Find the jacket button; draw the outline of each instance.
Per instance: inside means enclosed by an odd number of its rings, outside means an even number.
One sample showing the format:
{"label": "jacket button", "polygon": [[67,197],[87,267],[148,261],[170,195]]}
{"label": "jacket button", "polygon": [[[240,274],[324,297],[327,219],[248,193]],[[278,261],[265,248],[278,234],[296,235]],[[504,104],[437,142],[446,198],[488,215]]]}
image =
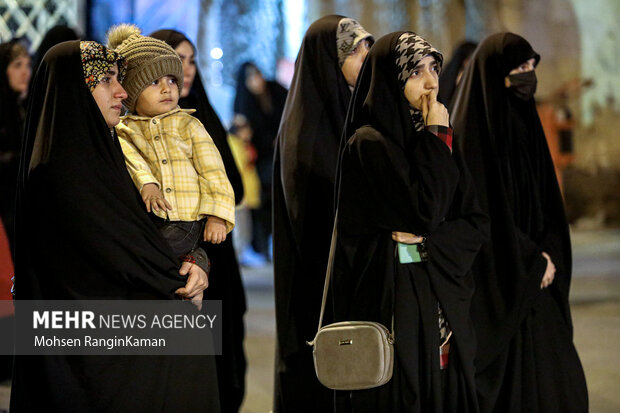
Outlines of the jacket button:
{"label": "jacket button", "polygon": [[165,192],[166,190],[166,193],[169,193],[173,190],[170,188],[166,188]]}
{"label": "jacket button", "polygon": [[154,139],[154,140],[158,141],[160,139],[159,136],[155,136]]}
{"label": "jacket button", "polygon": [[163,164],[167,164],[167,160],[165,159],[163,159],[162,162]]}
{"label": "jacket button", "polygon": [[157,124],[157,120],[155,119],[153,119],[152,122],[153,124]]}

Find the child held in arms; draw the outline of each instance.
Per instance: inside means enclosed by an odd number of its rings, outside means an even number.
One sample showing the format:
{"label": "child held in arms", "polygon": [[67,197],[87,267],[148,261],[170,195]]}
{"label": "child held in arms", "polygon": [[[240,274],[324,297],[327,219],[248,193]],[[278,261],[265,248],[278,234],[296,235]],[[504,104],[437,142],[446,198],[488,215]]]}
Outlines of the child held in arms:
{"label": "child held in arms", "polygon": [[153,212],[155,223],[180,260],[193,262],[209,272],[209,261],[203,249],[199,247],[201,235],[204,241],[218,244],[225,240],[227,235],[234,227],[235,202],[233,189],[227,177],[221,157],[213,141],[200,121],[191,115],[194,111],[179,108],[178,102],[183,83],[183,72],[182,63],[175,51],[163,41],[141,35],[140,29],[133,25],[124,24],[112,28],[108,34],[108,46],[123,56],[127,62],[127,73],[122,85],[129,95],[123,102],[129,112],[116,128],[129,172],[145,203],[148,212]]}

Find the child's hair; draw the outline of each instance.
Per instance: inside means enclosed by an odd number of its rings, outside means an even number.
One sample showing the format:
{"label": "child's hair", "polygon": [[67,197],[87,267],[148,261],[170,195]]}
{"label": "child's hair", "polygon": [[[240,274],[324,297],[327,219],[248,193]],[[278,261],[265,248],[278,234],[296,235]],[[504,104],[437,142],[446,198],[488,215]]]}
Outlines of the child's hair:
{"label": "child's hair", "polygon": [[107,37],[108,48],[112,49],[124,57],[127,62],[127,73],[122,84],[129,96],[123,102],[130,112],[134,112],[137,99],[143,90],[155,80],[168,75],[175,76],[180,95],[183,83],[183,71],[182,62],[173,48],[163,41],[142,35],[140,30],[136,25],[123,24],[110,28]]}

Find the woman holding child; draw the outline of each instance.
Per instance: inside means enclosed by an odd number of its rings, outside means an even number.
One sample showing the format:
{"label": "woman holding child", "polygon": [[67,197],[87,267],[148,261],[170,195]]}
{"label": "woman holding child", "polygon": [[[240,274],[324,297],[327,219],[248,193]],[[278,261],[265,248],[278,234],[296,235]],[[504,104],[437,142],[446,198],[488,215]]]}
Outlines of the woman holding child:
{"label": "woman holding child", "polygon": [[[56,45],[46,54],[34,81],[26,129],[24,151],[20,170],[16,240],[16,299],[174,299],[178,297],[201,299],[207,275],[192,263],[184,263],[180,271],[178,259],[145,212],[145,207],[129,176],[114,127],[120,121],[121,101],[128,96],[119,83],[125,71],[124,58],[94,42],[71,41]],[[197,411],[220,412],[213,357],[141,356],[17,356],[12,391],[11,410],[18,412],[53,411],[74,412]]]}

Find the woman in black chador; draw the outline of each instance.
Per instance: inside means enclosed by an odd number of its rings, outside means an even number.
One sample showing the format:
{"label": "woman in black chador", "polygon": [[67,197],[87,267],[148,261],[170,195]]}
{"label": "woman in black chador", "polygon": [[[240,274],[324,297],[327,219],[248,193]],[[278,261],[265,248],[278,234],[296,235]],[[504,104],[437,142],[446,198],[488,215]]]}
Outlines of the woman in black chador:
{"label": "woman in black chador", "polygon": [[568,301],[571,272],[571,250],[568,226],[553,166],[533,98],[536,87],[535,66],[540,58],[525,39],[512,33],[501,33],[490,36],[480,44],[464,74],[456,96],[453,120],[456,133],[462,137],[457,143],[472,173],[482,208],[491,218],[491,237],[482,248],[473,268],[476,282],[476,293],[473,300],[472,315],[477,335],[476,379],[482,412],[537,412],[552,413],[586,412],[589,406],[583,370],[572,341],[572,324]]}
{"label": "woman in black chador", "polygon": [[[457,152],[452,153],[452,131],[449,126],[447,109],[437,101],[438,76],[443,56],[422,38],[412,32],[397,32],[382,37],[371,49],[361,72],[347,117],[345,137],[349,137],[342,152],[336,224],[337,231],[333,281],[333,301],[336,321],[357,320],[379,321],[390,329],[393,316],[395,340],[394,374],[390,382],[376,389],[337,393],[337,412],[434,413],[466,413],[478,411],[474,382],[475,339],[469,316],[470,300],[473,290],[470,266],[486,237],[487,219],[478,207],[470,177]],[[407,246],[428,253],[425,261],[408,263],[399,248]]]}
{"label": "woman in black chador", "polygon": [[330,14],[314,22],[306,32],[295,65],[295,72],[277,139],[274,166],[273,188],[274,204],[274,265],[277,339],[274,413],[330,412],[333,408],[333,392],[321,385],[315,376],[311,348],[305,344],[316,333],[334,216],[334,187],[340,140],[351,95],[350,89],[354,84],[373,37],[354,19]]}
{"label": "woman in black chador", "polygon": [[30,57],[25,47],[17,39],[0,45],[0,217],[3,221],[12,251],[14,246],[14,230],[15,200],[17,177],[24,125],[26,114],[26,106],[29,82],[31,76]]}
{"label": "woman in black chador", "polygon": [[269,258],[269,238],[272,232],[272,183],[274,144],[282,116],[287,93],[286,89],[275,81],[266,81],[257,67],[253,63],[245,62],[239,69],[237,76],[237,86],[234,104],[234,112],[244,116],[252,130],[252,143],[257,152],[256,169],[261,184],[260,207],[252,210],[252,246],[255,251]]}
{"label": "woman in black chador", "polygon": [[[206,285],[206,274],[194,264],[184,263],[180,271],[178,260],[147,214],[140,196],[129,176],[114,127],[119,121],[122,100],[128,96],[120,85],[125,61],[115,53],[94,42],[70,41],[54,46],[45,56],[34,80],[28,115],[19,177],[16,239],[15,298],[19,300],[139,300],[173,300],[178,295],[199,300]],[[20,412],[52,411],[57,412],[220,412],[214,357],[202,356],[59,356],[16,356],[11,399],[11,411]],[[192,289],[190,282],[198,276],[199,280]]]}
{"label": "woman in black chador", "polygon": [[[223,319],[223,355],[216,356],[222,411],[227,413],[239,411],[245,392],[245,382],[246,362],[243,345],[245,331],[243,318],[246,309],[245,293],[232,240],[233,232],[222,244],[214,244],[205,242],[200,245],[206,252],[211,262],[211,268],[209,276],[209,287],[205,292],[205,299],[222,300],[223,311],[226,315]],[[223,160],[227,176],[233,188],[237,205],[243,198],[243,184],[227,140],[227,134],[217,114],[211,105],[202,82],[195,60],[195,47],[185,35],[177,31],[165,29],[152,32],[149,36],[167,42],[179,55],[183,63],[184,75],[184,83],[178,105],[185,109],[196,109],[193,115],[201,121],[212,138]]]}

